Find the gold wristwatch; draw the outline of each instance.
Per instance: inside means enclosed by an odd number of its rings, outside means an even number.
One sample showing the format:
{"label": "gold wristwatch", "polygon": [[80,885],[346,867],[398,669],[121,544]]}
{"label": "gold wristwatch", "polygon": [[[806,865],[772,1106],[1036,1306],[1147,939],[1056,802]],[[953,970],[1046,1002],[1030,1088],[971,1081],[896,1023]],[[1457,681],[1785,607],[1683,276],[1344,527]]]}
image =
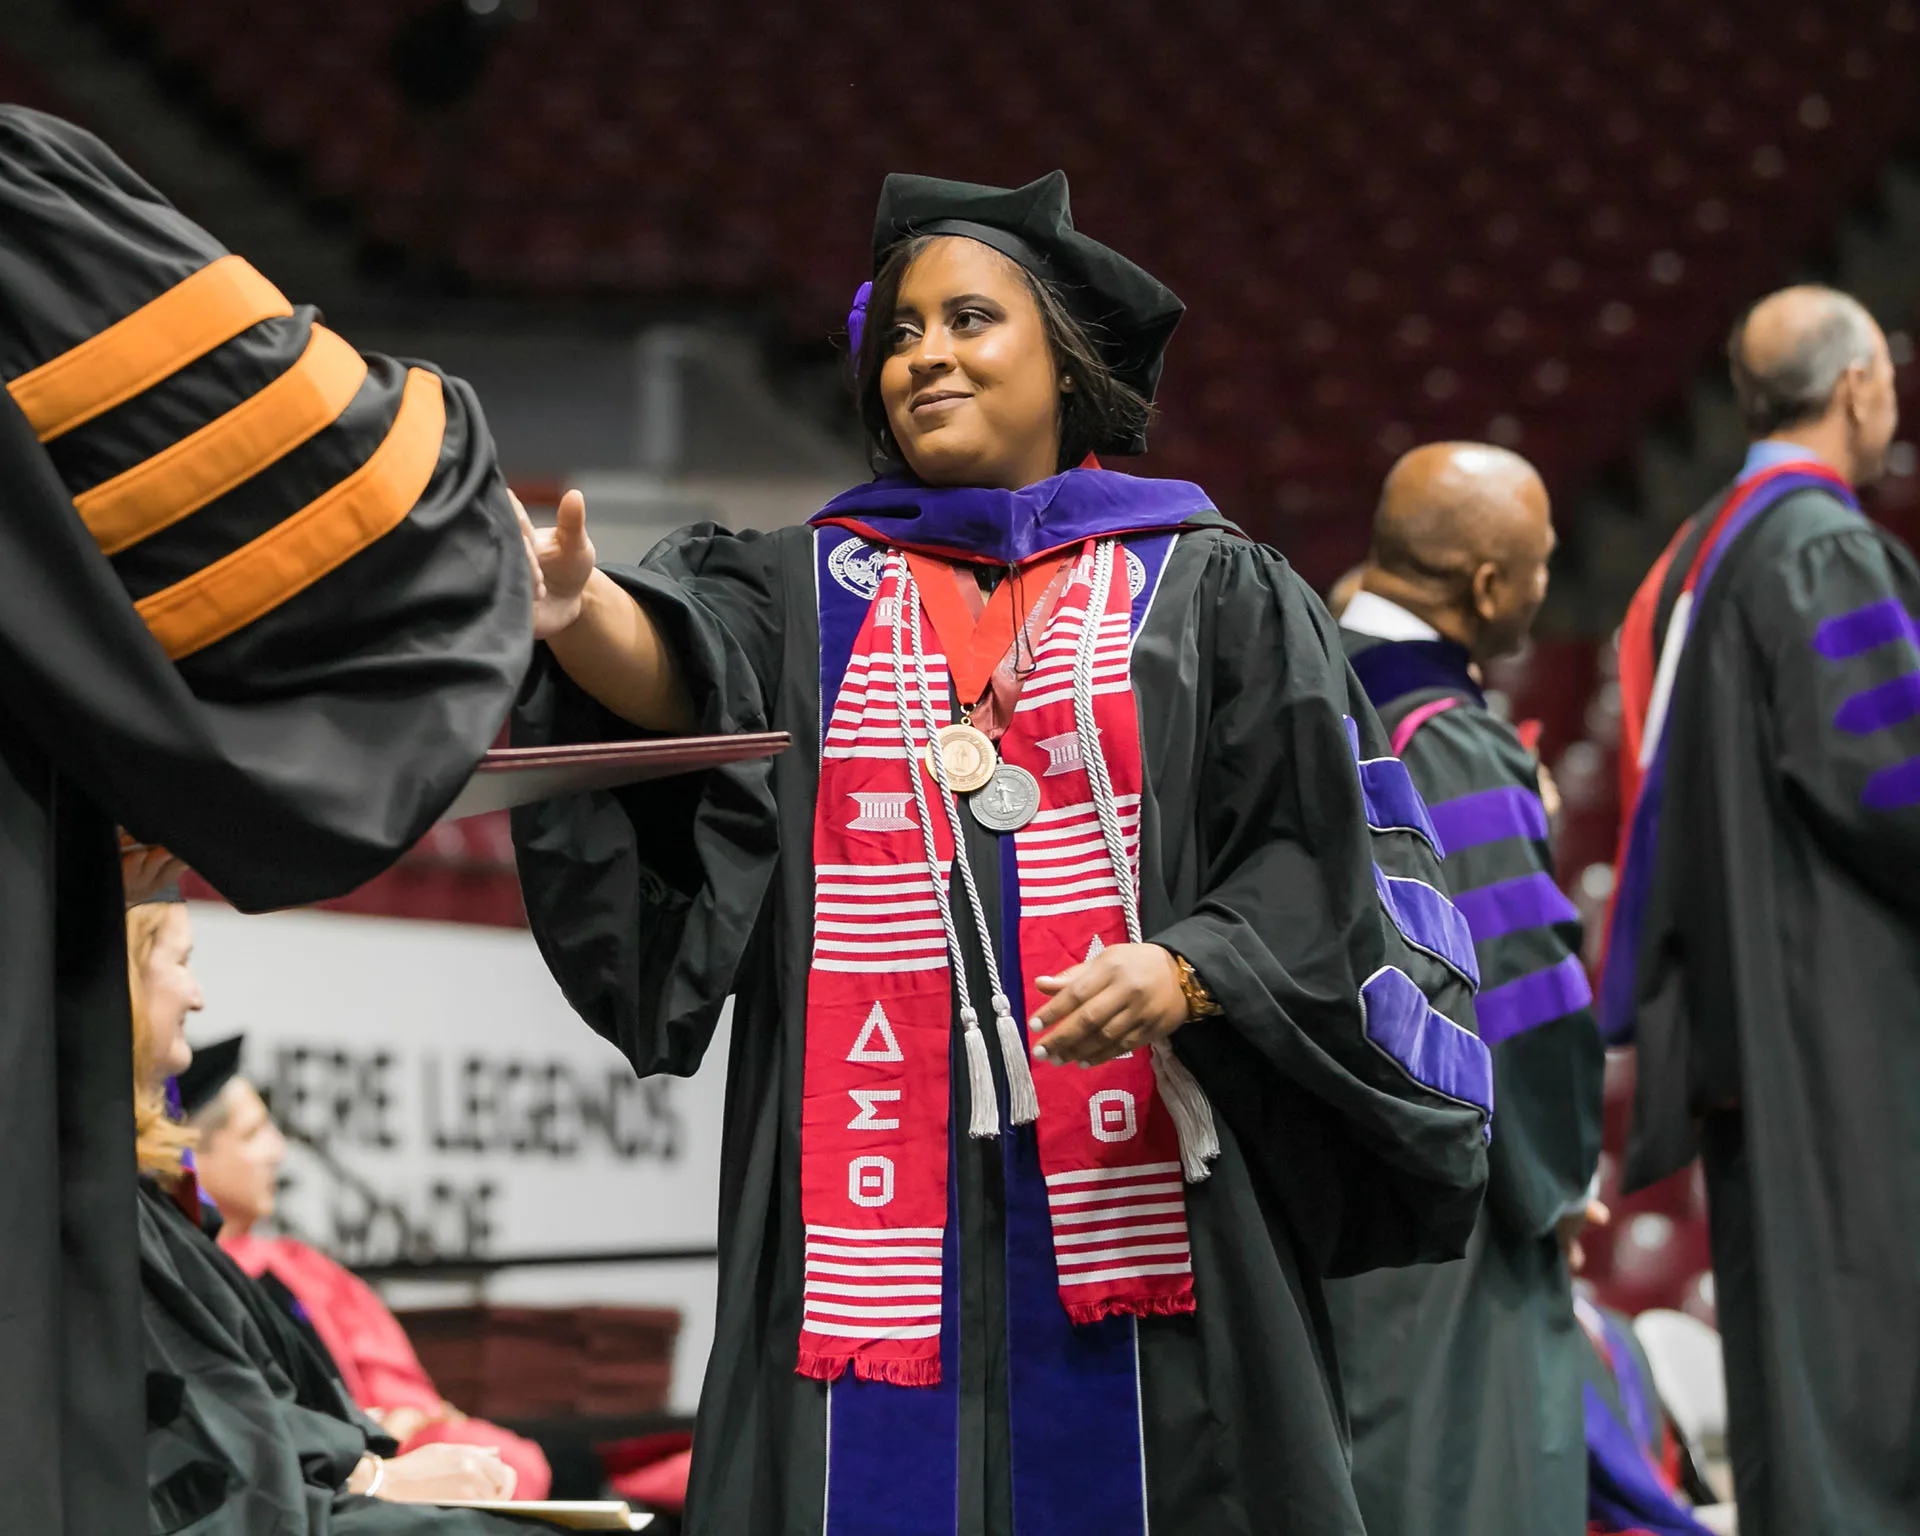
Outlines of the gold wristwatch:
{"label": "gold wristwatch", "polygon": [[1177,969],[1179,985],[1187,1004],[1187,1020],[1191,1022],[1200,1018],[1221,1015],[1224,1010],[1211,994],[1195,969],[1185,956],[1170,951]]}

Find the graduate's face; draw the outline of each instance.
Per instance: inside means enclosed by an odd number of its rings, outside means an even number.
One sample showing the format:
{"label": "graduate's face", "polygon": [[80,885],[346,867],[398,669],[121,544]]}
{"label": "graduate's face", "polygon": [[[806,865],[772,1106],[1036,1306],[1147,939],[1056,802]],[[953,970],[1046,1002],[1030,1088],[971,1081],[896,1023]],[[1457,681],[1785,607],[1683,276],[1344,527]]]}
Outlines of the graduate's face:
{"label": "graduate's face", "polygon": [[288,1146],[258,1092],[243,1078],[235,1077],[224,1086],[216,1107],[224,1118],[218,1129],[203,1136],[194,1156],[199,1183],[227,1223],[243,1233],[273,1213],[279,1172]]}
{"label": "graduate's face", "polygon": [[186,1041],[184,1028],[187,1015],[204,1007],[201,992],[191,966],[193,932],[184,903],[169,903],[141,973],[142,1023],[147,1033],[145,1056],[161,1081],[180,1074],[191,1061],[191,1050]]}
{"label": "graduate's face", "polygon": [[1017,489],[1057,473],[1061,383],[1039,309],[1020,269],[994,249],[967,238],[949,237],[935,240],[913,262],[902,279],[880,376],[880,392],[893,438],[913,473],[929,484]]}

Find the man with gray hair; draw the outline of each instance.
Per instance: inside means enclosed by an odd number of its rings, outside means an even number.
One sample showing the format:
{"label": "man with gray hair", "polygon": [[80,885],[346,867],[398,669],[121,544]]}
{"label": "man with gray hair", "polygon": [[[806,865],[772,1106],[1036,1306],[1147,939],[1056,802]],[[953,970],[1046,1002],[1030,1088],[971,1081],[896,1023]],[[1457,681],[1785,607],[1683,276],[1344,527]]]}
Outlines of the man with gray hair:
{"label": "man with gray hair", "polygon": [[1708,1187],[1716,1294],[1726,1360],[1731,1447],[1742,1536],[1920,1530],[1920,1003],[1920,566],[1903,544],[1862,517],[1853,490],[1879,476],[1897,419],[1886,338],[1857,301],[1827,288],[1802,285],[1766,297],[1735,328],[1728,347],[1734,383],[1753,443],[1735,484],[1683,527],[1637,593],[1621,633],[1623,837],[1599,1006],[1605,1033],[1638,1043],[1637,1104],[1624,1184],[1641,1188],[1702,1157]]}

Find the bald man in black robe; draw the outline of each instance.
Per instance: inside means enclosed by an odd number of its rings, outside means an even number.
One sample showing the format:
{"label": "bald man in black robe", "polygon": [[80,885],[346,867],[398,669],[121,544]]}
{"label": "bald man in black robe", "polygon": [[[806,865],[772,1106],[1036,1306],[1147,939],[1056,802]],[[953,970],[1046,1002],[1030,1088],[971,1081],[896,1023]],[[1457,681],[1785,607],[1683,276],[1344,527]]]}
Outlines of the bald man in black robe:
{"label": "bald man in black robe", "polygon": [[1509,724],[1488,710],[1477,667],[1522,646],[1545,592],[1554,537],[1546,488],[1524,458],[1486,445],[1443,443],[1412,450],[1389,474],[1376,516],[1370,555],[1340,610],[1341,636],[1350,661],[1433,816],[1450,893],[1472,932],[1481,975],[1475,1016],[1493,1055],[1496,1104],[1488,1192],[1466,1254],[1460,1261],[1373,1272],[1329,1288],[1354,1436],[1354,1481],[1370,1536],[1543,1536],[1582,1529],[1587,1498],[1582,1401],[1583,1342],[1574,1315],[1565,1248],[1584,1219],[1599,1150],[1603,1063],[1573,906],[1555,884],[1537,761]]}

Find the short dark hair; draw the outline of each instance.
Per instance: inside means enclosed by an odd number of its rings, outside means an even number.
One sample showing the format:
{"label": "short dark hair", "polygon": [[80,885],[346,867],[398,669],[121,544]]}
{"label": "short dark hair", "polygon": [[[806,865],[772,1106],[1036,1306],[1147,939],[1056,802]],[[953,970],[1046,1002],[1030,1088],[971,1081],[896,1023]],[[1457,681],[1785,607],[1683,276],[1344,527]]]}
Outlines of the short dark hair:
{"label": "short dark hair", "polygon": [[[1003,256],[1020,274],[1037,305],[1057,373],[1074,381],[1074,389],[1061,395],[1059,471],[1079,465],[1097,444],[1143,433],[1153,411],[1148,401],[1120,379],[1102,354],[1091,325],[1072,314],[1066,288]],[[934,240],[959,236],[917,235],[898,241],[885,252],[870,293],[863,337],[853,359],[853,388],[872,466],[884,472],[907,467],[892,436],[880,390],[880,372],[886,357],[899,290],[907,270]]]}
{"label": "short dark hair", "polygon": [[1874,321],[1859,301],[1837,290],[1816,286],[1812,289],[1826,300],[1818,319],[1793,339],[1793,343],[1763,368],[1755,366],[1747,354],[1746,331],[1757,303],[1740,317],[1726,343],[1731,377],[1742,420],[1751,438],[1758,439],[1818,419],[1826,410],[1842,377],[1855,364],[1870,364],[1874,356]]}

